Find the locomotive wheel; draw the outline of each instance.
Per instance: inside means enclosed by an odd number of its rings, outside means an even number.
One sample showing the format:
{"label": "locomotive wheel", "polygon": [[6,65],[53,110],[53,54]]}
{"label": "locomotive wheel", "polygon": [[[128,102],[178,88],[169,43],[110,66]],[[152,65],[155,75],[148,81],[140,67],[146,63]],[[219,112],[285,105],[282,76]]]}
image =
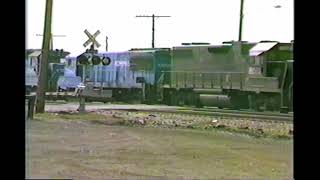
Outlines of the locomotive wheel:
{"label": "locomotive wheel", "polygon": [[198,93],[197,96],[195,98],[195,106],[198,108],[203,108],[203,104],[202,106],[200,99],[200,95]]}
{"label": "locomotive wheel", "polygon": [[193,102],[193,96],[192,92],[187,92],[185,96],[186,97],[185,104],[185,105],[189,105],[188,106],[195,104]]}
{"label": "locomotive wheel", "polygon": [[26,94],[30,94],[32,90],[31,89],[30,87],[26,87],[25,92]]}
{"label": "locomotive wheel", "polygon": [[170,95],[171,97],[170,91],[166,90],[164,90],[163,95],[163,103],[170,106],[171,102],[169,101],[171,101],[170,97],[171,99]]}
{"label": "locomotive wheel", "polygon": [[164,94],[164,103],[169,106],[173,106],[177,104],[177,93],[173,91],[168,90],[168,92],[167,90]]}
{"label": "locomotive wheel", "polygon": [[31,88],[31,92],[36,92],[37,90],[37,86],[35,86]]}
{"label": "locomotive wheel", "polygon": [[176,98],[177,96],[177,100],[176,105],[181,106],[185,105],[186,101],[186,95],[188,95],[184,92],[178,92]]}
{"label": "locomotive wheel", "polygon": [[250,94],[249,96],[248,94],[249,108],[250,109],[256,111],[260,111],[260,105],[258,101],[258,97],[254,94]]}
{"label": "locomotive wheel", "polygon": [[255,111],[260,112],[264,111],[263,110],[262,106],[264,105],[263,102],[262,102],[259,100],[258,99],[255,105]]}
{"label": "locomotive wheel", "polygon": [[170,104],[171,106],[175,106],[178,105],[178,93],[174,92],[172,92],[172,94],[170,96]]}
{"label": "locomotive wheel", "polygon": [[199,101],[197,104],[196,102],[196,107],[199,108],[203,108],[203,106]]}
{"label": "locomotive wheel", "polygon": [[275,97],[271,97],[273,98],[269,98],[267,101],[267,108],[266,106],[267,110],[274,111],[279,110],[280,107],[278,102],[280,101]]}
{"label": "locomotive wheel", "polygon": [[236,93],[232,93],[231,95],[230,93],[231,99],[231,105],[232,109],[240,110],[241,109],[246,109],[250,108],[249,106],[248,95],[244,94],[245,95],[239,95]]}

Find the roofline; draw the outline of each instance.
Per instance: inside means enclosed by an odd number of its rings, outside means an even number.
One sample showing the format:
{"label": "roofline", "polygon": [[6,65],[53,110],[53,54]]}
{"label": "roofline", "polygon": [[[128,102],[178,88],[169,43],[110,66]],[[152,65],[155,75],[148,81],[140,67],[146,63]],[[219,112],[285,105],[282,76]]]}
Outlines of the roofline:
{"label": "roofline", "polygon": [[129,50],[127,51],[150,51],[165,50],[169,50],[172,48],[132,48]]}
{"label": "roofline", "polygon": [[270,50],[264,51],[258,55],[256,56],[260,56],[263,55],[267,52],[272,50],[280,45],[282,43],[276,42],[278,43],[269,49]]}

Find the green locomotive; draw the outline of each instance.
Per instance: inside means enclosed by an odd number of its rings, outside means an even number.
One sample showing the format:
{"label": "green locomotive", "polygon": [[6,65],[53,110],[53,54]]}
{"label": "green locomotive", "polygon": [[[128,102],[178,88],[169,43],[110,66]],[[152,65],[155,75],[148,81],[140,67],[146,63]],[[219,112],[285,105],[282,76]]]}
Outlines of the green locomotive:
{"label": "green locomotive", "polygon": [[161,81],[159,87],[162,94],[162,100],[165,104],[172,105],[195,105],[199,107],[206,106],[215,106],[221,108],[249,109],[262,110],[280,110],[291,111],[293,107],[293,52],[293,42],[289,43],[283,43],[268,41],[263,41],[258,43],[238,42],[226,42],[222,45],[216,46],[211,45],[191,44],[172,48],[170,53],[171,59],[170,71],[162,71],[162,79],[167,81]]}

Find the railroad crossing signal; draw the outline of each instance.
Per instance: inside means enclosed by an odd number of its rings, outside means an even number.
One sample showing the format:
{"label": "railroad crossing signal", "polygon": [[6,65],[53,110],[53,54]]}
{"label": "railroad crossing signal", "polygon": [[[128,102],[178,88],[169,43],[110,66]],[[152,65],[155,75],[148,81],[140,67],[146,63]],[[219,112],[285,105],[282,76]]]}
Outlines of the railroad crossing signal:
{"label": "railroad crossing signal", "polygon": [[92,35],[86,30],[84,31],[85,33],[89,38],[83,45],[85,47],[87,47],[91,42],[92,44],[93,45],[97,45],[95,46],[99,48],[101,45],[97,42],[95,38],[100,34],[100,31],[98,30]]}

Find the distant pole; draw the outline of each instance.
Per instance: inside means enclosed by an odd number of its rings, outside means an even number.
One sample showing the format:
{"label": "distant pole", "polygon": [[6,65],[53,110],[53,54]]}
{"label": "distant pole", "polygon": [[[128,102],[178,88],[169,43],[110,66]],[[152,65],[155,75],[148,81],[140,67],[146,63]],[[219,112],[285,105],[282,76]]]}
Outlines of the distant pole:
{"label": "distant pole", "polygon": [[106,36],[106,51],[108,51],[108,36]]}
{"label": "distant pole", "polygon": [[152,16],[148,15],[140,15],[135,17],[151,17],[152,19],[152,48],[156,47],[155,46],[155,42],[154,44],[155,38],[155,34],[154,36],[155,32],[155,20],[153,19],[160,17],[172,17],[170,16],[160,16],[152,14]]}
{"label": "distant pole", "polygon": [[154,25],[155,25],[154,21],[154,17],[155,17],[153,13],[152,18],[152,48],[154,48]]}
{"label": "distant pole", "polygon": [[243,13],[243,8],[244,0],[241,0],[241,4],[240,7],[241,5],[240,10],[240,20],[239,24],[240,22],[239,27],[239,36],[238,41],[240,41],[241,43],[242,39],[242,27]]}
{"label": "distant pole", "polygon": [[37,91],[37,95],[36,99],[37,99],[36,109],[36,113],[44,113],[45,105],[45,95],[47,83],[47,72],[48,64],[49,50],[50,42],[51,30],[52,12],[52,8],[53,0],[46,0],[45,20],[44,25],[44,32],[42,48],[42,53],[40,65],[40,70],[38,84]]}

